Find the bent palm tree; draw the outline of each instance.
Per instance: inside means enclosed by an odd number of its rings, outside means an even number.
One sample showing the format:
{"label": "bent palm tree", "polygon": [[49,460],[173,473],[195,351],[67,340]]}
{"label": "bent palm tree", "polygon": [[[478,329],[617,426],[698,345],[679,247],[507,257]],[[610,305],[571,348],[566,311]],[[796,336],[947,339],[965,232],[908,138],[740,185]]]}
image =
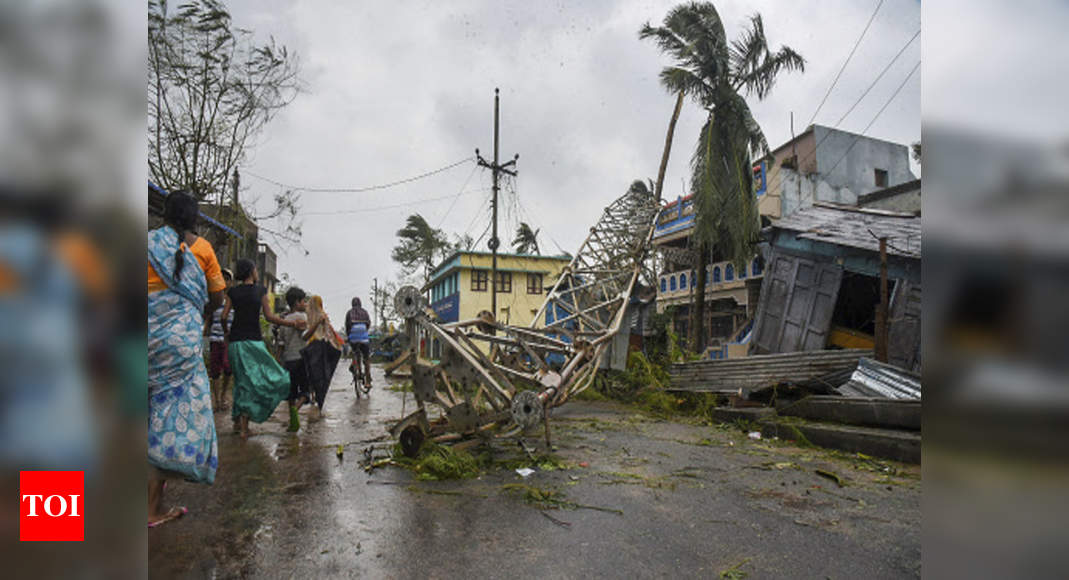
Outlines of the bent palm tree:
{"label": "bent palm tree", "polygon": [[695,237],[699,245],[695,266],[697,291],[692,309],[692,344],[697,351],[704,347],[704,307],[705,266],[711,246],[739,267],[752,256],[759,223],[752,187],[751,159],[768,154],[768,144],[743,95],[754,95],[760,100],[769,94],[780,72],[794,70],[804,71],[805,59],[791,48],[782,47],[774,53],[769,49],[761,15],[755,14],[749,19],[749,26],[737,40],[728,43],[722,21],[711,3],[694,2],[674,7],[665,18],[663,26],[654,27],[647,23],[640,31],[640,38],[653,38],[660,49],[676,61],[660,72],[661,83],[669,92],[688,95],[708,112],[691,163],[691,187],[696,210]]}
{"label": "bent palm tree", "polygon": [[540,255],[540,251],[537,239],[540,229],[534,230],[525,222],[521,222],[518,227],[512,245],[516,253],[521,254],[533,254]]}
{"label": "bent palm tree", "polygon": [[444,233],[440,230],[431,227],[420,214],[413,214],[407,218],[405,226],[396,232],[398,243],[392,250],[392,259],[401,265],[406,274],[410,274],[414,272],[422,265],[424,270],[424,282],[429,276],[430,270],[434,265],[435,256],[448,251],[451,247]]}

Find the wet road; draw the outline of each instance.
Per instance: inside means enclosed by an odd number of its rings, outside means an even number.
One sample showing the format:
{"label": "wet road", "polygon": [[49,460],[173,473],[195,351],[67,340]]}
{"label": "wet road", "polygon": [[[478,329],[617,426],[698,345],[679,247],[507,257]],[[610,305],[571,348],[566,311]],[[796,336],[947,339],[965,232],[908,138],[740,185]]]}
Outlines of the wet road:
{"label": "wet road", "polygon": [[[149,567],[153,577],[389,578],[522,577],[621,577],[714,576],[734,567],[751,577],[894,578],[920,575],[920,481],[918,467],[868,461],[766,441],[752,441],[736,430],[655,419],[613,403],[571,403],[555,411],[552,425],[557,454],[569,467],[520,477],[510,468],[492,468],[475,481],[421,482],[399,467],[381,467],[369,475],[360,464],[363,449],[383,439],[386,425],[401,416],[402,393],[387,390],[380,368],[372,368],[376,384],[369,399],[356,400],[341,361],[321,420],[302,410],[302,430],[295,434],[285,432],[288,417],[285,404],[264,424],[254,425],[248,442],[233,434],[228,413],[217,413],[221,465],[214,487],[172,481],[166,501],[189,507],[188,516],[149,532]],[[582,509],[541,510],[502,486],[520,482],[558,494],[569,502],[623,512]],[[824,469],[844,477],[844,488],[814,471]],[[495,458],[518,457],[511,445],[496,450]]]}

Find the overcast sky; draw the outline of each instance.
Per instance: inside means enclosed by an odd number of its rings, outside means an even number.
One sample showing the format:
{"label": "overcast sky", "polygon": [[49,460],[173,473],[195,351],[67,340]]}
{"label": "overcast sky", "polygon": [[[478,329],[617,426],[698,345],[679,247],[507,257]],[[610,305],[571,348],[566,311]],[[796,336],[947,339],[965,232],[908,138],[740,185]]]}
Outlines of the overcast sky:
{"label": "overcast sky", "polygon": [[[659,24],[676,1],[553,2],[338,2],[231,0],[234,24],[274,38],[300,54],[304,92],[266,127],[242,169],[247,199],[259,198],[262,212],[279,188],[252,175],[304,187],[366,187],[421,174],[472,156],[476,147],[488,158],[492,151],[494,87],[501,87],[501,157],[520,155],[515,191],[504,190],[500,223],[503,247],[510,243],[519,218],[539,229],[543,253],[574,252],[605,205],[625,191],[633,179],[655,178],[674,99],[658,83],[657,74],[669,61],[651,42],[638,40],[637,31],[644,22]],[[339,324],[352,296],[368,297],[373,276],[381,283],[399,274],[389,255],[407,215],[417,212],[450,234],[481,235],[488,224],[490,173],[467,163],[428,178],[391,189],[362,193],[303,193],[303,249],[278,247],[278,270],[310,292],[322,295],[334,323]],[[730,38],[736,38],[752,12],[761,12],[771,46],[789,45],[807,58],[806,73],[784,73],[766,101],[749,100],[772,148],[789,139],[792,110],[797,133],[809,122],[877,4],[877,0],[833,0],[799,3],[721,0],[716,3]],[[920,27],[920,3],[913,0],[886,0],[814,122],[833,126]],[[905,144],[921,139],[920,76],[917,70],[865,134]],[[919,37],[839,127],[859,133],[869,124],[922,57]],[[688,162],[704,115],[688,101],[679,120],[665,183],[665,198],[683,194]]]}

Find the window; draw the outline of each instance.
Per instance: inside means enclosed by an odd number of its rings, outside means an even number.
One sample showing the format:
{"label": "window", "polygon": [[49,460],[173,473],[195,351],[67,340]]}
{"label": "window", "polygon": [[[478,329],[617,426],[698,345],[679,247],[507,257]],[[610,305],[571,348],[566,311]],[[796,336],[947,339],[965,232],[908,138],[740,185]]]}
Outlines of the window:
{"label": "window", "polygon": [[875,183],[876,187],[885,188],[888,186],[888,174],[886,170],[880,169],[874,169],[875,177]]}
{"label": "window", "polygon": [[730,281],[734,280],[734,269],[733,265],[729,263],[725,268],[725,281]]}
{"label": "window", "polygon": [[512,293],[512,272],[498,272],[497,274],[497,278],[495,281],[495,291],[499,293]]}
{"label": "window", "polygon": [[661,278],[660,283],[660,291],[663,293],[667,291],[667,283],[665,278]]}
{"label": "window", "polygon": [[670,282],[670,290],[674,292],[677,288],[677,284],[676,279],[673,275],[669,278]]}
{"label": "window", "polygon": [[747,273],[746,264],[742,264],[744,265],[740,268],[739,274],[739,278],[741,279],[746,277]]}
{"label": "window", "polygon": [[714,283],[718,283],[721,282],[721,270],[719,266],[717,266],[713,268],[713,274],[712,278]]}
{"label": "window", "polygon": [[527,294],[541,294],[543,291],[543,275],[541,274],[527,273]]}
{"label": "window", "polygon": [[762,257],[758,257],[753,260],[751,270],[753,276],[761,275],[763,267],[762,264]]}
{"label": "window", "polygon": [[681,274],[680,275],[680,288],[682,289],[686,289],[687,287],[687,277],[685,273]]}
{"label": "window", "polygon": [[697,276],[692,273],[691,280],[691,288],[695,287],[696,285]]}
{"label": "window", "polygon": [[473,270],[471,276],[471,291],[484,292],[488,290],[488,272],[484,270]]}

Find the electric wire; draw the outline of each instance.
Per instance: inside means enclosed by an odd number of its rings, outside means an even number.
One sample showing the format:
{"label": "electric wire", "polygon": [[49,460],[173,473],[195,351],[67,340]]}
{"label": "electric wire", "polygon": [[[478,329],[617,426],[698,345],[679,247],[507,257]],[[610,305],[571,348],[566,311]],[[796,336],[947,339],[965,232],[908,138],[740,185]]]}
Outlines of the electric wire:
{"label": "electric wire", "polygon": [[813,123],[813,122],[830,95],[848,64],[851,60],[862,40],[865,36],[884,1],[880,0],[867,23],[844,62],[817,108],[814,112],[807,126]]}
{"label": "electric wire", "polygon": [[322,193],[358,193],[385,189],[412,182],[443,172],[468,162],[474,161],[474,157],[468,157],[440,168],[411,177],[383,184],[356,188],[327,188],[298,186],[284,183],[252,173],[246,170],[245,174],[278,186],[295,191]]}

